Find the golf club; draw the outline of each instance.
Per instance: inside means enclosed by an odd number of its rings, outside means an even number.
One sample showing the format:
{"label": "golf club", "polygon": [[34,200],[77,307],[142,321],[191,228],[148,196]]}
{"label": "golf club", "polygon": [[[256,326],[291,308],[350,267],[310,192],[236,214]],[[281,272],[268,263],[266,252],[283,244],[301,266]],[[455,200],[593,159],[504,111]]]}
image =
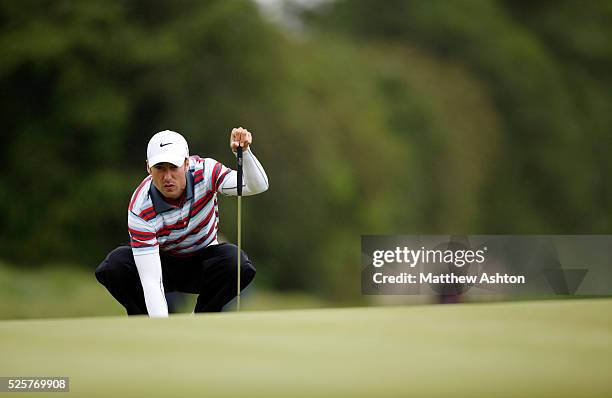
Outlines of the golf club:
{"label": "golf club", "polygon": [[241,207],[242,185],[242,147],[239,145],[237,148],[237,206],[237,307],[237,311],[240,311],[240,298],[241,292],[240,286],[241,246]]}

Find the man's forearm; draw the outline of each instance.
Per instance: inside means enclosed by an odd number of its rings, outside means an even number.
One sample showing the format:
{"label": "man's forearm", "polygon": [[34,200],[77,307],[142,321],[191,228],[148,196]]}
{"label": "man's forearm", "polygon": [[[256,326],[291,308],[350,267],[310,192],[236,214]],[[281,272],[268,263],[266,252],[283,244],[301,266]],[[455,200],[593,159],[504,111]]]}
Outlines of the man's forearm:
{"label": "man's forearm", "polygon": [[261,193],[267,190],[269,186],[267,176],[262,166],[251,150],[246,150],[243,155],[243,168],[245,189],[248,190],[249,194]]}
{"label": "man's forearm", "polygon": [[[250,149],[243,152],[243,171],[244,175],[243,182],[243,195],[247,196],[257,194],[266,191],[269,186],[268,179],[263,167]],[[221,192],[226,195],[237,195],[237,171],[232,171],[224,181],[220,188]]]}
{"label": "man's forearm", "polygon": [[135,261],[143,289],[145,301],[148,313],[150,317],[168,317],[168,311],[163,284],[161,264],[159,253],[152,253],[150,254],[138,255],[134,256]]}

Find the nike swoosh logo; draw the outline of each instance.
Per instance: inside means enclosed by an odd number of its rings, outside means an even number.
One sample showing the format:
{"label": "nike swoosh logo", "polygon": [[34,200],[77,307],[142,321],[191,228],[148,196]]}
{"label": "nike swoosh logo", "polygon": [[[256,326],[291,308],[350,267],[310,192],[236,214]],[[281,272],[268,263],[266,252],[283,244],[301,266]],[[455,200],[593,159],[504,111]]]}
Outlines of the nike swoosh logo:
{"label": "nike swoosh logo", "polygon": [[161,142],[159,146],[161,147],[165,147],[164,146],[172,144],[173,143],[167,143],[163,144]]}

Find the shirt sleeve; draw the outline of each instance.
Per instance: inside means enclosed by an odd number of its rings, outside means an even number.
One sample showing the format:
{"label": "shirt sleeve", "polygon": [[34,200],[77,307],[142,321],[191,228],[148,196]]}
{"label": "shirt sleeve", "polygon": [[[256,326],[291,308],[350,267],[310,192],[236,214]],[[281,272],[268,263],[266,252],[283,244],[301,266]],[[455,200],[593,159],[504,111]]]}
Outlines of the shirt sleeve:
{"label": "shirt sleeve", "polygon": [[[243,152],[243,190],[242,192],[244,196],[254,195],[266,191],[269,187],[268,178],[262,166],[250,149]],[[237,196],[237,171],[226,168],[228,171],[219,182],[217,187],[217,191],[225,195],[233,196]]]}
{"label": "shirt sleeve", "polygon": [[154,226],[150,222],[145,220],[132,212],[133,211],[128,211],[128,230],[130,237],[130,243],[134,256],[156,253],[159,253],[159,247]]}

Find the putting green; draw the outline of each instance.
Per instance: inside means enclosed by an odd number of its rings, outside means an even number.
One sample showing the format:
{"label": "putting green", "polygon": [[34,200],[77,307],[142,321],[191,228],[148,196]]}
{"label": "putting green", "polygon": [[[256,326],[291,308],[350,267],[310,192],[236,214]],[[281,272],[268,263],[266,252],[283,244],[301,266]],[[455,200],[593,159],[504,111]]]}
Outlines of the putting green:
{"label": "putting green", "polygon": [[545,397],[612,397],[612,299],[578,300],[399,307],[272,311],[177,316],[167,319],[113,317],[77,319],[9,321],[0,321],[0,376],[69,376],[71,392],[53,394],[90,397],[125,396],[152,397],[187,396],[309,397],[318,396],[395,397],[400,396],[433,397],[467,397],[482,396],[511,397],[532,396]]}

